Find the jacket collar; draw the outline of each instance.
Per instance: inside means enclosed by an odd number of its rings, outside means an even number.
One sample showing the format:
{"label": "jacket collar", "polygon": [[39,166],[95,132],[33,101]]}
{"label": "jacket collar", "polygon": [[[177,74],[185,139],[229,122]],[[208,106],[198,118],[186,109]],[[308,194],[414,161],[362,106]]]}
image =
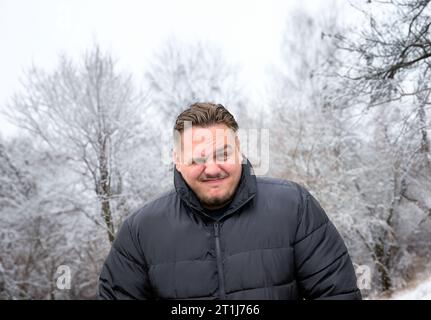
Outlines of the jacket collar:
{"label": "jacket collar", "polygon": [[[256,180],[253,169],[249,160],[244,157],[247,162],[242,164],[242,169],[240,181],[235,192],[233,199],[226,210],[226,211],[220,219],[237,211],[241,207],[251,200],[256,194],[257,189]],[[193,190],[187,185],[180,172],[174,167],[174,183],[176,191],[179,196],[187,205],[208,217],[211,217],[205,213],[205,210]]]}

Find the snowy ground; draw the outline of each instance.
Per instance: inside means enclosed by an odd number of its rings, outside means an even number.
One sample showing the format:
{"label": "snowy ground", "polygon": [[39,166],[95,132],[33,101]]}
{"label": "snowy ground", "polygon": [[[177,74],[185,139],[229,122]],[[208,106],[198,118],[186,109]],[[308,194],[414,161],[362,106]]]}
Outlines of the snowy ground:
{"label": "snowy ground", "polygon": [[403,290],[393,295],[390,299],[395,300],[431,300],[431,278],[427,278],[429,279],[419,284],[416,287]]}

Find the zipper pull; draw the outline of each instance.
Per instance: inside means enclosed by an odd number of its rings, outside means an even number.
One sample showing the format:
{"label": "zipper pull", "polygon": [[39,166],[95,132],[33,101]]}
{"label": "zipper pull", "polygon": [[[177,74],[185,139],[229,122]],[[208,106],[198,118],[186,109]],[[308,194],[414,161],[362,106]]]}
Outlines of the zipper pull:
{"label": "zipper pull", "polygon": [[219,223],[214,223],[215,232],[215,236],[218,237],[219,237]]}

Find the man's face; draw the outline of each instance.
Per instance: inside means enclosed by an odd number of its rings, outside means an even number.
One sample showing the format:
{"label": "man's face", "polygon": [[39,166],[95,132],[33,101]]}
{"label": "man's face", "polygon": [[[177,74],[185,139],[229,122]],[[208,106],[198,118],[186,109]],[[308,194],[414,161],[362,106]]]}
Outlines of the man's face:
{"label": "man's face", "polygon": [[239,142],[238,138],[235,133],[224,124],[218,124],[207,127],[191,127],[185,129],[181,134],[181,150],[178,146],[175,153],[176,168],[180,173],[188,185],[195,193],[204,207],[210,209],[216,209],[222,207],[229,202],[232,198],[238,185],[241,175],[241,165],[242,159]]}

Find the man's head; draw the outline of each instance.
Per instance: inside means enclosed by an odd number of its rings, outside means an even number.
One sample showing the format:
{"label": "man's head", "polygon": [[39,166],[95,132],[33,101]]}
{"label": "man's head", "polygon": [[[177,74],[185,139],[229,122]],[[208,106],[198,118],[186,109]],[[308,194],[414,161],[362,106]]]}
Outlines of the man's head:
{"label": "man's head", "polygon": [[240,179],[242,158],[239,140],[237,136],[238,125],[233,116],[221,104],[203,103],[195,103],[177,117],[174,130],[176,137],[174,152],[174,159],[176,167],[188,185],[195,193],[204,207],[210,209],[217,209],[228,203],[234,195]]}

